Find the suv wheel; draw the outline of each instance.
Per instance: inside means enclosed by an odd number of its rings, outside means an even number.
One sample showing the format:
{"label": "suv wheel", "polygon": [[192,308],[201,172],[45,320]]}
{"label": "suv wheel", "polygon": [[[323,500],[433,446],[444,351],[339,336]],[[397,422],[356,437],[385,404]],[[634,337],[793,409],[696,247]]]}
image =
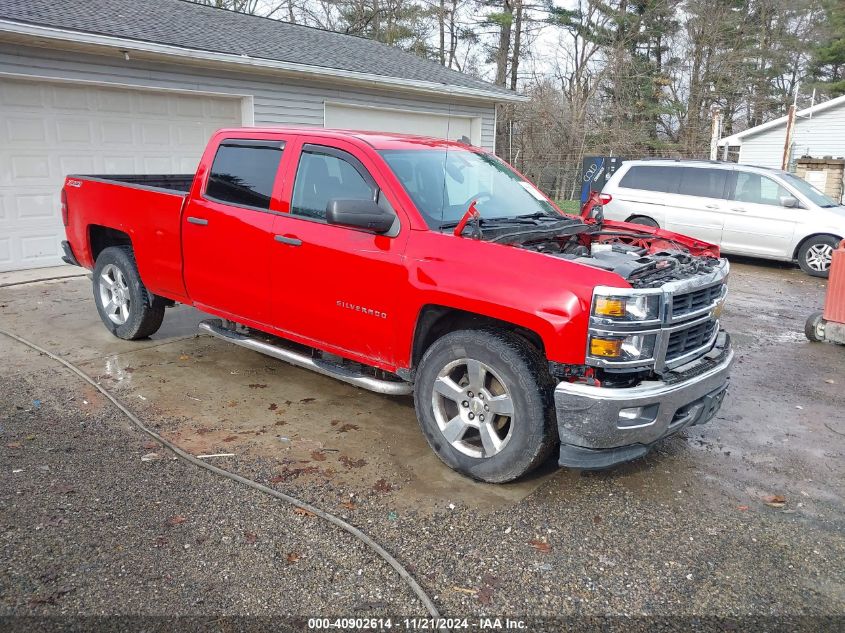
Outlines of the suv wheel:
{"label": "suv wheel", "polygon": [[511,481],[531,471],[547,457],[556,439],[554,422],[551,379],[539,353],[525,341],[511,334],[488,330],[460,330],[438,339],[426,352],[420,364],[415,383],[415,405],[418,419],[427,441],[441,460],[456,471],[478,480],[494,483]]}
{"label": "suv wheel", "polygon": [[836,248],[840,240],[832,236],[816,236],[805,241],[800,248],[798,252],[798,263],[801,269],[806,273],[812,276],[828,278],[832,257],[832,253]]}
{"label": "suv wheel", "polygon": [[630,223],[651,227],[654,228],[659,228],[659,224],[653,219],[647,216],[633,216],[626,221]]}
{"label": "suv wheel", "polygon": [[150,293],[142,283],[131,248],[127,246],[105,248],[97,258],[93,274],[93,291],[98,312],[104,325],[118,338],[133,340],[144,338],[154,334],[160,327],[164,317],[165,303],[163,299]]}

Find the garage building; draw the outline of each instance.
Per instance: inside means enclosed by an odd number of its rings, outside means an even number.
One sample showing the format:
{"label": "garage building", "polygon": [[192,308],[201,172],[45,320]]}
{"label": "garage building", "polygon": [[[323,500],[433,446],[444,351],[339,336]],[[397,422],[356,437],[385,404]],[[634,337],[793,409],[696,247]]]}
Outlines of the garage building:
{"label": "garage building", "polygon": [[494,150],[496,103],[525,100],[518,94],[374,41],[176,0],[5,0],[0,5],[0,272],[59,264],[63,233],[58,192],[67,173],[193,173],[210,134],[223,126],[305,125],[414,133],[453,139],[467,138],[479,147]]}

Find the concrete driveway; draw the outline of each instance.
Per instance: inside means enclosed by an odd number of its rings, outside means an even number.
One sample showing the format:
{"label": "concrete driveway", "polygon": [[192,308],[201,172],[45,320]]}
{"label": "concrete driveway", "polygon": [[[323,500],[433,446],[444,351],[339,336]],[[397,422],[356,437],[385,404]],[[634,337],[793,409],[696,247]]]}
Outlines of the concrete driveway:
{"label": "concrete driveway", "polygon": [[[842,496],[845,477],[845,348],[805,341],[803,319],[823,304],[824,283],[790,268],[744,261],[734,263],[724,324],[732,333],[738,358],[725,406],[716,421],[668,440],[646,458],[601,474],[559,470],[551,462],[529,479],[505,486],[480,485],[454,474],[437,460],[418,431],[411,400],[372,394],[195,333],[202,314],[183,306],[169,310],[163,328],[148,341],[128,342],[114,338],[100,325],[86,277],[0,288],[0,325],[80,365],[168,438],[195,454],[234,454],[210,459],[220,466],[297,495],[361,526],[412,569],[446,616],[529,615],[840,616],[845,615],[845,503]],[[304,615],[421,614],[422,610],[392,571],[331,526],[293,513],[287,507],[179,464],[143,440],[97,393],[19,344],[0,336],[0,456],[0,545],[9,566],[0,571],[0,615],[35,613],[294,614]],[[133,564],[105,552],[95,556],[97,578],[80,572],[96,543],[134,551]],[[74,508],[64,524],[50,527],[50,508]],[[90,520],[95,508],[110,508],[113,523]],[[228,585],[220,580],[221,567],[211,561],[232,561],[233,546],[242,562],[224,565]],[[144,584],[126,581],[129,568]],[[189,520],[172,525],[173,516],[189,516]],[[115,591],[102,592],[102,583],[113,583]],[[140,459],[157,451],[162,459]],[[66,529],[77,541],[66,543]]]}

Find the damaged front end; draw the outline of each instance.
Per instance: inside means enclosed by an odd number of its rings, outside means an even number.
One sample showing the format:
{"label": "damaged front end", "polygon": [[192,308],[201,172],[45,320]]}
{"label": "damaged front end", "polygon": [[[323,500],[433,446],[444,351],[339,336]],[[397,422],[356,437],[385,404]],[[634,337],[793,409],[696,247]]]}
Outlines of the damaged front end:
{"label": "damaged front end", "polygon": [[559,380],[554,395],[561,444],[559,464],[584,469],[603,468],[644,455],[656,442],[689,426],[703,424],[716,416],[726,392],[733,358],[729,335],[721,330],[719,320],[727,292],[729,263],[719,257],[719,247],[670,232],[626,223],[604,221],[600,216],[583,219],[571,218],[520,225],[481,225],[480,239],[511,245],[619,274],[631,287],[597,286],[592,294],[584,366],[565,366],[550,362],[550,371]]}

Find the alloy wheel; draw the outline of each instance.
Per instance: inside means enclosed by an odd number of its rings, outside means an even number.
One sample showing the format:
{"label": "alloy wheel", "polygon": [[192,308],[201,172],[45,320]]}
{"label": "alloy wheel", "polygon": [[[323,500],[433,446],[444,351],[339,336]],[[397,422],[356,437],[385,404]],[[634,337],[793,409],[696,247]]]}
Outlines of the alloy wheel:
{"label": "alloy wheel", "polygon": [[129,319],[131,300],[129,286],[122,271],[113,264],[108,264],[102,269],[99,280],[99,289],[101,304],[109,319],[117,325],[122,325]]}
{"label": "alloy wheel", "polygon": [[435,419],[443,436],[453,448],[468,456],[479,458],[489,458],[501,452],[513,435],[514,413],[513,400],[506,384],[491,367],[475,359],[464,358],[450,362],[439,373],[433,386],[432,403]]}

